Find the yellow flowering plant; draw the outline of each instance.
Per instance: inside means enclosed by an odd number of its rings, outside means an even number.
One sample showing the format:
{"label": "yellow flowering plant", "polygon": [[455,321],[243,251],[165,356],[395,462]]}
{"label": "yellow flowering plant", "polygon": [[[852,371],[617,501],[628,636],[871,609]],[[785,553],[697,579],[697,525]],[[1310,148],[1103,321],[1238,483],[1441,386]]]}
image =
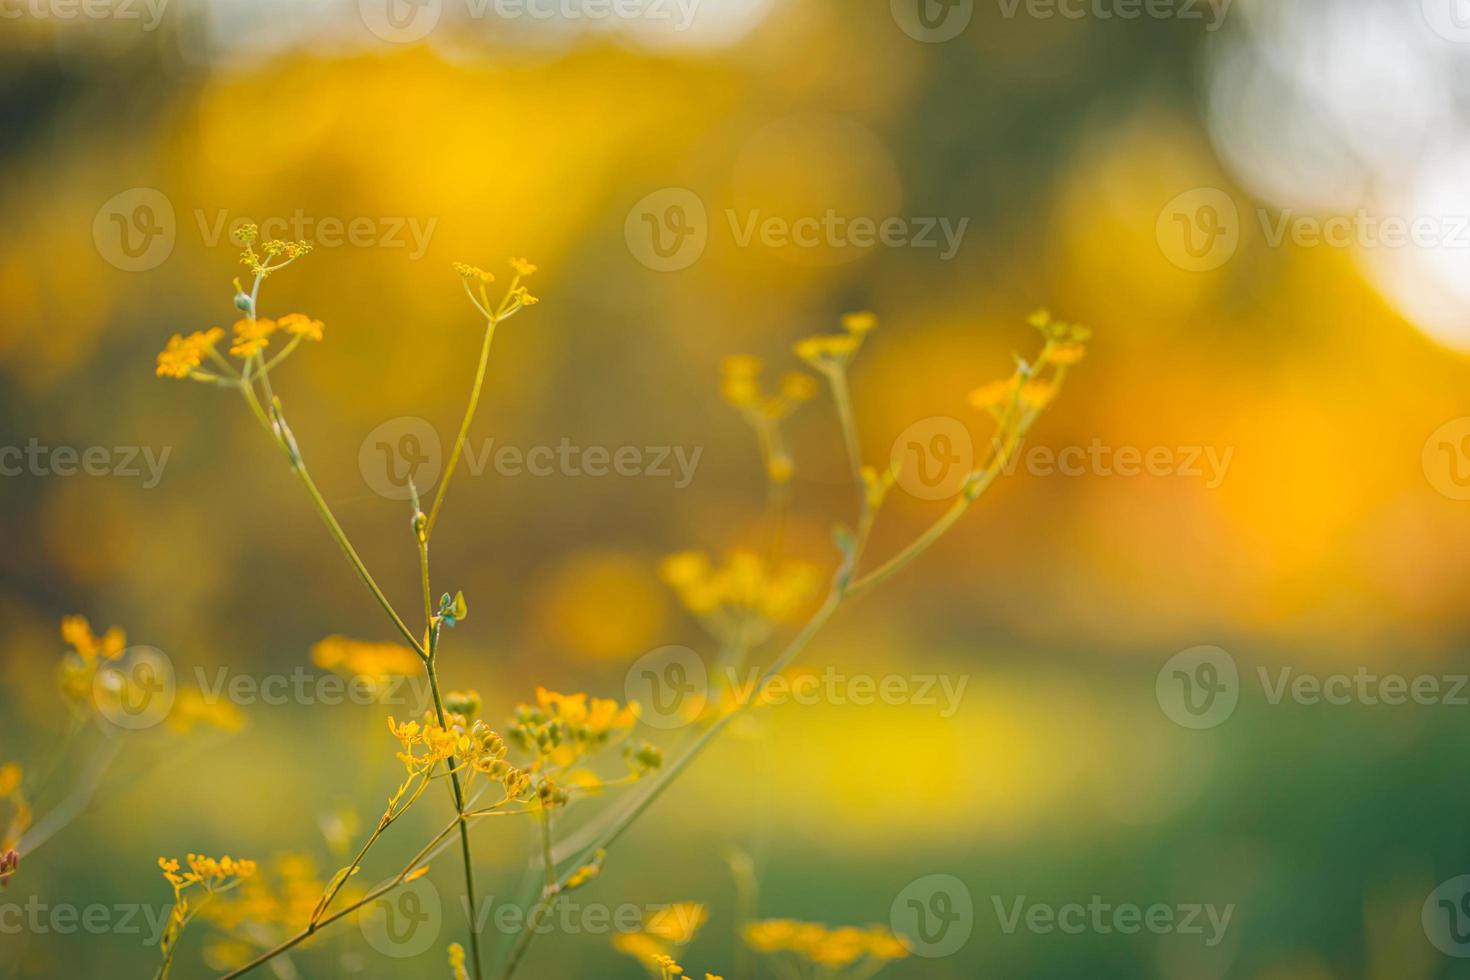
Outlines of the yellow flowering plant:
{"label": "yellow flowering plant", "polygon": [[[237,961],[223,977],[238,977],[282,956],[328,926],[427,872],[432,858],[458,841],[469,919],[467,949],[456,942],[447,951],[451,976],[484,979],[471,829],[490,816],[530,815],[540,828],[539,895],[527,894],[525,924],[496,951],[493,969],[503,979],[515,975],[560,898],[603,874],[610,847],[754,698],[739,699],[701,717],[689,741],[666,765],[662,749],[637,739],[638,705],[538,688],[499,731],[480,717],[482,701],[476,691],[443,691],[439,674],[446,633],[470,614],[462,592],[435,594],[430,575],[430,545],[481,397],[493,338],[501,324],[539,302],[523,283],[536,267],[512,258],[507,288],[493,300],[494,274],[475,265],[455,264],[461,287],[483,324],[478,362],[459,429],[432,500],[423,501],[410,481],[410,524],[422,601],[422,627],[412,627],[380,587],[313,480],[276,385],[278,368],[305,343],[323,341],[325,325],[306,313],[262,316],[259,297],[265,280],[310,253],[307,242],[260,241],[253,225],[238,233],[251,284],[234,283],[237,318],[227,336],[223,326],[171,337],[157,359],[157,375],[233,390],[293,472],[346,561],[381,609],[401,643],[365,642],[332,634],[314,647],[311,659],[323,669],[383,680],[417,670],[427,679],[433,706],[421,717],[387,721],[403,772],[379,819],[350,861],[323,882],[308,914],[303,901],[286,907],[304,920],[296,930],[251,930],[238,905],[216,918]],[[771,533],[763,549],[737,549],[720,565],[697,551],[666,559],[661,574],[734,664],[758,657],[762,672],[755,693],[787,668],[843,604],[877,586],[926,551],[991,484],[1081,355],[1086,333],[1040,315],[1032,321],[1044,335],[1043,351],[1033,363],[1019,357],[1010,377],[974,397],[997,423],[991,450],[966,478],[962,492],[931,528],[881,563],[865,563],[869,535],[896,474],[863,463],[847,369],[879,321],[866,311],[843,316],[840,333],[801,340],[794,353],[817,373],[788,372],[768,394],[759,383],[760,361],[735,357],[726,363],[722,391],[754,429],[767,478]],[[824,596],[818,600],[823,576],[814,565],[783,559],[780,534],[795,465],[780,424],[819,392],[823,381],[832,396],[855,485],[856,519],[836,530],[838,556]],[[399,872],[366,892],[351,887],[375,845],[443,777],[454,816]],[[256,869],[247,862],[191,860],[189,872],[167,859],[160,863],[176,897],[159,976],[167,973],[181,933],[207,899],[240,886]],[[830,970],[896,959],[903,944],[870,929],[803,933],[802,945],[770,949],[798,953]],[[699,914],[677,921],[654,917],[622,944],[659,978],[685,976],[672,950],[704,920],[702,905]],[[618,786],[633,787],[569,834],[561,830],[561,810]],[[604,774],[601,759],[616,750],[625,762],[620,775]],[[760,651],[797,622],[796,630],[774,654]],[[756,935],[773,943],[773,926]]]}

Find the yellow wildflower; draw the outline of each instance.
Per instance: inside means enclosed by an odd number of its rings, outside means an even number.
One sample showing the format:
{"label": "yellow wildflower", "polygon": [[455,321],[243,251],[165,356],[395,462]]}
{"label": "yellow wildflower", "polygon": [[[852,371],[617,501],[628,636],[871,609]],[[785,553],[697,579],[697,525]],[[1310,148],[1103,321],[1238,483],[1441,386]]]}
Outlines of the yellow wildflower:
{"label": "yellow wildflower", "polygon": [[1010,402],[1014,396],[1018,380],[1015,376],[1004,380],[992,382],[973,391],[969,396],[971,404],[977,408],[984,409],[997,408]]}
{"label": "yellow wildflower", "polygon": [[290,333],[315,341],[321,341],[323,337],[324,324],[319,320],[315,320],[304,314],[298,313],[291,313],[281,317],[277,322],[278,327]]}
{"label": "yellow wildflower", "polygon": [[161,377],[186,378],[224,335],[224,331],[217,327],[206,331],[196,331],[186,337],[176,334],[169,340],[164,350],[157,355],[156,375]]}
{"label": "yellow wildflower", "polygon": [[1050,362],[1057,365],[1075,365],[1081,361],[1085,353],[1086,348],[1083,344],[1074,342],[1066,342],[1053,345],[1046,351],[1046,359]]}
{"label": "yellow wildflower", "polygon": [[830,373],[843,369],[861,344],[861,335],[853,334],[822,335],[805,338],[794,345],[794,352],[815,369],[825,373]]}
{"label": "yellow wildflower", "polygon": [[247,358],[255,355],[269,345],[268,337],[277,330],[277,322],[268,318],[242,318],[233,325],[233,329],[235,338],[230,349],[231,356]]}
{"label": "yellow wildflower", "polygon": [[516,274],[523,277],[532,275],[538,268],[523,258],[510,258],[509,263]]}
{"label": "yellow wildflower", "polygon": [[473,279],[486,284],[493,282],[495,278],[493,274],[476,266],[461,262],[454,262],[453,266],[456,272],[465,279]]}
{"label": "yellow wildflower", "polygon": [[389,687],[393,678],[417,675],[420,665],[420,657],[412,650],[396,643],[360,641],[337,635],[331,635],[318,642],[311,648],[311,658],[314,665],[359,683],[365,683],[370,691],[376,693]]}
{"label": "yellow wildflower", "polygon": [[468,974],[466,968],[466,956],[464,948],[459,943],[451,943],[448,948],[449,963],[452,973],[452,980],[468,980]]}
{"label": "yellow wildflower", "polygon": [[843,328],[853,334],[865,334],[875,328],[878,323],[877,316],[870,311],[860,311],[844,314],[840,321]]}
{"label": "yellow wildflower", "polygon": [[99,655],[104,659],[112,659],[122,653],[126,646],[125,632],[118,626],[111,626],[106,634],[100,638],[95,635],[87,619],[79,615],[68,615],[61,620],[61,634],[64,641],[71,646],[81,660],[90,665]]}

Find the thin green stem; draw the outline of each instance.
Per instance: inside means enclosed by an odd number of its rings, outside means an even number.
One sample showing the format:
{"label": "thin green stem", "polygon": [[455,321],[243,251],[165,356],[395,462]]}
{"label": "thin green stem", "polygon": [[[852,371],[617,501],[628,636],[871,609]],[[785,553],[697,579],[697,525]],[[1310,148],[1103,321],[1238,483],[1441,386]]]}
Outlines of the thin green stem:
{"label": "thin green stem", "polygon": [[486,374],[491,346],[498,318],[492,316],[487,322],[478,365],[468,404],[452,448],[445,470],[435,494],[435,498],[430,510],[424,535],[426,539],[431,536],[451,480],[463,450],[470,426],[476,413]]}
{"label": "thin green stem", "polygon": [[837,369],[827,373],[843,435],[852,475],[860,490],[864,485],[861,473],[862,461],[860,445],[850,391],[845,370]]}
{"label": "thin green stem", "polygon": [[[472,858],[467,821],[465,817],[465,801],[455,758],[451,757],[448,761],[450,769],[450,783],[460,834],[462,858],[466,887],[466,896],[469,907],[469,933],[474,977],[478,980],[483,980],[477,922],[479,910],[476,898]],[[425,663],[439,725],[447,728],[447,715],[444,706],[435,663],[438,641],[438,630],[431,627],[429,633],[430,653]]]}

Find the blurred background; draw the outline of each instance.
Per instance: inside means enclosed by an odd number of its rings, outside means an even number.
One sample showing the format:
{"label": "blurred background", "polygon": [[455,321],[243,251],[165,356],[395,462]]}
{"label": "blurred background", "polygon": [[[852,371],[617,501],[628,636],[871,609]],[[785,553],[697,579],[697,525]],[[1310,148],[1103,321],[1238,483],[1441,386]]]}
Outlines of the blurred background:
{"label": "blurred background", "polygon": [[[985,447],[990,422],[966,397],[1038,347],[1026,316],[1039,306],[1095,331],[1087,354],[1009,472],[923,560],[841,613],[801,660],[808,669],[935,683],[934,697],[865,705],[842,697],[763,709],[719,743],[613,849],[583,903],[707,902],[710,922],[678,958],[694,974],[742,975],[731,848],[752,858],[761,917],[888,927],[926,876],[954,876],[971,905],[956,949],[925,946],[882,977],[1416,978],[1464,976],[1470,942],[1436,932],[1437,887],[1470,871],[1465,673],[1470,350],[1470,17],[1452,0],[1186,0],[1167,2],[692,0],[624,5],[292,0],[17,1],[0,6],[0,446],[15,447],[0,483],[0,760],[25,767],[38,822],[92,784],[74,818],[22,862],[0,905],[168,905],[157,856],[230,853],[331,875],[401,777],[382,704],[242,703],[228,725],[124,732],[88,723],[75,738],[56,684],[61,616],[76,612],[163,652],[183,681],[321,675],[309,652],[325,635],[396,639],[267,439],[232,391],[154,377],[154,357],[171,334],[231,325],[236,222],[315,243],[313,254],[264,284],[262,313],[309,312],[327,331],[272,376],[316,481],[386,592],[407,612],[419,601],[408,505],[383,493],[376,446],[410,431],[449,446],[476,366],[481,327],[450,264],[467,260],[506,278],[505,256],[529,257],[540,302],[498,331],[471,447],[638,447],[646,473],[458,471],[434,543],[435,590],[464,590],[472,613],[442,651],[445,684],[479,689],[492,723],[545,687],[624,698],[638,658],[669,644],[716,652],[657,574],[667,553],[761,546],[765,484],[753,434],[720,394],[721,360],[736,352],[764,358],[768,381],[798,365],[790,345],[866,308],[880,318],[851,371],[864,458]],[[828,573],[833,524],[852,521],[853,493],[831,402],[816,399],[784,426],[796,463],[786,548]],[[445,944],[465,937],[453,851],[427,877],[446,905],[428,950],[387,956],[348,922],[296,953],[277,976],[445,977]],[[150,976],[158,951],[114,926],[0,929],[0,974],[22,977]],[[1006,929],[1012,907],[1092,902],[1233,907],[1224,932]],[[602,936],[572,929],[537,941],[524,976],[634,978],[644,970]],[[1201,646],[1220,647],[1232,711],[1191,721],[1178,710],[1169,658]],[[529,823],[477,829],[480,887],[497,902],[515,900],[535,841]],[[1391,705],[1355,687],[1342,703],[1274,690],[1280,677],[1440,678],[1439,695]],[[909,479],[894,489],[870,547],[881,558],[919,534],[946,506]],[[391,875],[448,816],[435,791],[384,842],[364,880]],[[189,931],[173,976],[217,976],[209,925]],[[93,472],[66,473],[55,447],[105,448]],[[855,232],[854,218],[893,229],[882,241]],[[649,740],[675,747],[688,731],[648,729]]]}

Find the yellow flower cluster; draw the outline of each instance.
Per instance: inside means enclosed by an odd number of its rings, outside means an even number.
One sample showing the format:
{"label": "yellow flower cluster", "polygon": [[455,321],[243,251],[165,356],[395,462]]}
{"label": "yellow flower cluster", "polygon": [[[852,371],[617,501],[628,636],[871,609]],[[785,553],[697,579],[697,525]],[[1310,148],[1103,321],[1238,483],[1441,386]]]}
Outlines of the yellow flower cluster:
{"label": "yellow flower cluster", "polygon": [[[1047,407],[1058,394],[1065,369],[1080,362],[1086,353],[1086,343],[1092,332],[1084,326],[1055,321],[1047,310],[1038,310],[1028,318],[1028,323],[1040,331],[1046,342],[1035,365],[1020,364],[1011,377],[984,385],[971,393],[970,400],[975,407],[989,412],[999,420],[1005,420],[1018,408],[1027,413],[1036,413]],[[1049,368],[1053,371],[1049,378],[1041,377]]]}
{"label": "yellow flower cluster", "polygon": [[723,365],[722,395],[727,402],[738,409],[755,431],[768,477],[775,484],[786,484],[794,474],[794,464],[784,445],[780,423],[794,413],[797,408],[814,397],[817,391],[817,382],[809,375],[799,372],[790,372],[782,376],[774,393],[765,393],[758,378],[763,365],[758,358],[743,355],[726,358]]}
{"label": "yellow flower cluster", "polygon": [[880,926],[828,928],[824,925],[785,919],[750,922],[743,931],[744,942],[754,951],[764,954],[789,953],[826,970],[825,976],[840,976],[843,969],[862,963],[864,967],[863,975],[869,975],[872,964],[903,958],[909,955],[909,949],[902,939]]}
{"label": "yellow flower cluster", "polygon": [[[502,784],[507,799],[524,799],[530,791],[530,775],[506,761],[507,747],[504,739],[481,720],[470,724],[463,715],[452,715],[447,726],[439,726],[432,713],[427,713],[423,722],[411,721],[399,723],[390,715],[388,728],[400,742],[401,750],[395,755],[404,765],[410,777],[420,777],[426,782],[437,764],[453,759],[457,766],[456,772],[467,770],[486,775]],[[406,784],[394,798],[395,802],[405,792]]]}
{"label": "yellow flower cluster", "polygon": [[[537,267],[523,258],[510,258],[509,264],[515,274],[514,278],[500,304],[493,307],[483,286],[495,282],[495,276],[481,267],[462,262],[453,262],[453,268],[462,279],[472,302],[488,320],[497,322],[507,318],[522,308],[536,305],[540,300],[526,289],[519,281],[535,273]],[[472,290],[470,282],[477,284]]]}
{"label": "yellow flower cluster", "polygon": [[278,319],[248,317],[237,320],[233,326],[234,339],[230,351],[231,355],[242,358],[252,357],[269,346],[269,338],[280,329],[300,338],[321,341],[324,334],[324,324],[302,313],[290,313]]}
{"label": "yellow flower cluster", "polygon": [[[174,902],[160,944],[162,963],[156,975],[156,980],[166,980],[180,936],[189,923],[214,896],[238,887],[241,882],[257,873],[255,862],[248,860],[236,860],[227,856],[217,859],[190,853],[187,857],[188,870],[182,870],[179,860],[160,857],[158,863],[164,877],[173,888]],[[191,894],[196,888],[205,894],[197,904],[191,904]]]}
{"label": "yellow flower cluster", "polygon": [[639,716],[637,703],[621,705],[615,700],[591,697],[584,693],[562,694],[537,686],[535,705],[522,704],[517,706],[512,724],[506,734],[516,746],[537,756],[537,767],[565,767],[573,764],[587,755],[619,741],[631,732]]}
{"label": "yellow flower cluster", "polygon": [[203,724],[228,732],[239,731],[245,724],[240,710],[231,702],[219,696],[211,700],[200,690],[191,687],[180,689],[176,694],[168,715],[165,720],[170,730],[177,734],[187,734],[197,725]]}
{"label": "yellow flower cluster", "polygon": [[248,875],[236,891],[213,902],[200,911],[204,918],[226,934],[239,934],[246,925],[252,931],[296,928],[308,922],[326,886],[320,876],[316,862],[310,855],[289,853],[273,857],[266,872]]}
{"label": "yellow flower cluster", "polygon": [[221,328],[216,327],[205,331],[195,331],[186,337],[176,334],[168,341],[165,349],[157,355],[156,376],[185,379],[213,350],[225,334]]}
{"label": "yellow flower cluster", "polygon": [[724,565],[717,569],[705,553],[697,551],[678,552],[665,558],[660,569],[660,577],[675,590],[684,606],[696,615],[709,616],[727,612],[751,612],[770,622],[784,622],[799,613],[820,582],[819,573],[815,566],[802,562],[786,562],[773,569],[753,551],[738,549],[730,552]]}
{"label": "yellow flower cluster", "polygon": [[[708,918],[707,908],[702,903],[682,902],[668,905],[656,910],[645,919],[639,930],[619,933],[614,936],[612,942],[615,949],[638,960],[654,976],[664,980],[685,976],[683,968],[673,958],[674,947],[686,945],[693,940]],[[711,974],[706,974],[706,978],[721,979]]]}
{"label": "yellow flower cluster", "polygon": [[415,676],[421,664],[418,654],[407,647],[395,643],[360,641],[334,634],[323,639],[313,646],[310,653],[312,663],[318,668],[331,671],[354,682],[366,685],[369,690],[376,693],[388,690],[396,677]]}
{"label": "yellow flower cluster", "polygon": [[86,617],[71,615],[61,620],[61,637],[71,649],[63,659],[60,668],[60,685],[63,695],[76,707],[90,704],[96,672],[102,664],[121,655],[126,647],[126,634],[119,626],[112,626],[101,638],[96,635]]}
{"label": "yellow flower cluster", "polygon": [[866,335],[876,328],[878,322],[875,314],[864,311],[844,315],[840,322],[844,332],[840,334],[820,335],[804,338],[794,346],[795,353],[815,369],[827,375],[831,375],[842,372],[859,349]]}
{"label": "yellow flower cluster", "polygon": [[234,238],[245,247],[239,261],[259,277],[264,278],[298,258],[308,254],[312,249],[311,243],[303,240],[290,241],[273,239],[259,244],[261,255],[255,251],[255,243],[259,236],[258,226],[249,222],[235,232]]}

